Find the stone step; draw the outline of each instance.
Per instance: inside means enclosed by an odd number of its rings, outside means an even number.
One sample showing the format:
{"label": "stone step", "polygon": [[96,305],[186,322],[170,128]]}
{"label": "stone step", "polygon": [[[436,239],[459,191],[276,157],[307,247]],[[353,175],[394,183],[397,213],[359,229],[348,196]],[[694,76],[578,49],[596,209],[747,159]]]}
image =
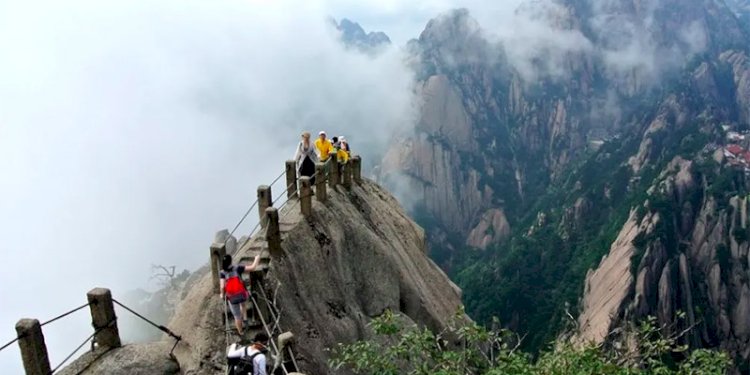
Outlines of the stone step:
{"label": "stone step", "polygon": [[294,223],[288,222],[290,223],[280,222],[280,231],[283,233],[291,231],[297,224],[298,223]]}

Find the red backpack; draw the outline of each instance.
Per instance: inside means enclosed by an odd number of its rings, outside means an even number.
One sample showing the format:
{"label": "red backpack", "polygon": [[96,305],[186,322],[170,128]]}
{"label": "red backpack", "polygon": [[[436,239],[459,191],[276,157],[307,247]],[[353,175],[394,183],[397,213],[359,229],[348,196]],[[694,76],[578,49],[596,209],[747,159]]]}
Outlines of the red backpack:
{"label": "red backpack", "polygon": [[242,280],[236,268],[231,271],[226,273],[226,279],[225,288],[226,298],[232,303],[240,303],[246,301],[248,293]]}

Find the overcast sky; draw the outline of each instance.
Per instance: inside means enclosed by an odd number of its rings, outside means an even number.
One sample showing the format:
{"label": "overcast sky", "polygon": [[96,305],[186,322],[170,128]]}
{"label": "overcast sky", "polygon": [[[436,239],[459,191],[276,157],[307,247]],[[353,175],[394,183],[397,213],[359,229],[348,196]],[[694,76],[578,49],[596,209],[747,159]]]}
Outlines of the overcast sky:
{"label": "overcast sky", "polygon": [[[483,27],[503,40],[522,75],[524,61],[537,57],[542,50],[553,64],[558,51],[585,51],[592,46],[580,34],[564,32],[511,16],[522,0],[357,0],[282,1],[262,0],[111,0],[27,1],[0,0],[0,259],[0,344],[14,337],[13,324],[23,316],[44,320],[85,301],[85,292],[96,286],[110,287],[116,297],[127,290],[147,285],[151,263],[193,269],[205,263],[214,231],[233,226],[256,196],[256,187],[275,178],[292,155],[302,129],[347,135],[355,151],[367,155],[383,149],[393,128],[413,126],[415,118],[412,73],[404,67],[400,47],[420,33],[428,20],[449,9],[466,6]],[[328,16],[356,20],[368,31],[385,31],[396,45],[375,59],[343,48],[325,21]],[[53,366],[90,333],[89,317],[85,311],[63,325],[44,327]],[[20,373],[19,350],[15,347],[0,353],[0,373]],[[238,234],[247,233],[255,224],[252,220],[241,227]],[[628,52],[641,57],[643,48]]]}

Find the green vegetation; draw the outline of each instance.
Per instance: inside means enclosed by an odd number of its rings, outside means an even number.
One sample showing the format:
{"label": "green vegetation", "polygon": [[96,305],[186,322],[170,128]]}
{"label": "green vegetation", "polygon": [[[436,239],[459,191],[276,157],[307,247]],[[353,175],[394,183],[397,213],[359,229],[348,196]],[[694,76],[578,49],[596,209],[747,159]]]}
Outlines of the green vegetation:
{"label": "green vegetation", "polygon": [[[436,334],[427,329],[414,326],[404,327],[399,316],[386,311],[383,315],[373,320],[370,326],[376,335],[375,339],[339,346],[333,350],[333,358],[329,364],[332,369],[346,368],[363,375],[471,375],[476,374],[499,375],[530,375],[534,374],[559,375],[577,374],[582,375],[626,375],[655,374],[659,375],[724,374],[732,363],[729,357],[720,351],[697,350],[685,355],[687,348],[677,344],[678,338],[662,336],[653,319],[649,319],[632,332],[638,348],[618,349],[592,345],[577,346],[561,340],[549,350],[542,353],[537,359],[519,350],[519,337],[506,330],[491,331],[463,319],[463,313],[459,312],[445,331]],[[676,363],[675,357],[684,358]]]}

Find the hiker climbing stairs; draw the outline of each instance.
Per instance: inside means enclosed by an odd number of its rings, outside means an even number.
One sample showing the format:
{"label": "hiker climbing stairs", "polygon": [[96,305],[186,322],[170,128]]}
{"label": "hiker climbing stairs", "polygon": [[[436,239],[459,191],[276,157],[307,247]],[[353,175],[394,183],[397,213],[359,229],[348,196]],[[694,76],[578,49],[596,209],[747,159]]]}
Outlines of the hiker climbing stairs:
{"label": "hiker climbing stairs", "polygon": [[[271,339],[268,351],[274,363],[272,374],[292,374],[299,370],[292,344],[295,334],[283,330],[280,324],[283,311],[276,303],[274,292],[266,286],[265,277],[275,257],[280,256],[283,251],[282,241],[302,220],[310,220],[312,215],[312,196],[324,204],[328,195],[327,189],[336,190],[338,185],[343,185],[345,189],[351,189],[353,182],[361,183],[361,159],[355,156],[349,164],[342,167],[334,164],[332,160],[326,164],[320,163],[316,166],[316,173],[309,177],[297,177],[293,162],[289,161],[285,172],[287,185],[284,191],[276,199],[272,199],[272,187],[282,176],[277,177],[272,184],[258,187],[257,199],[235,227],[221,242],[212,244],[211,249],[211,262],[215,288],[219,288],[220,259],[230,252],[238,264],[252,264],[257,256],[259,262],[248,278],[242,278],[250,297],[245,303],[247,316],[243,317],[247,323],[244,330],[242,339],[247,340],[262,332]],[[226,245],[233,240],[232,236],[256,205],[258,209],[258,222],[248,236],[242,238],[232,250]],[[232,334],[232,316],[228,313],[227,302],[221,301],[224,308],[224,322],[227,348],[233,343]],[[277,208],[275,207],[281,200],[285,200]]]}

